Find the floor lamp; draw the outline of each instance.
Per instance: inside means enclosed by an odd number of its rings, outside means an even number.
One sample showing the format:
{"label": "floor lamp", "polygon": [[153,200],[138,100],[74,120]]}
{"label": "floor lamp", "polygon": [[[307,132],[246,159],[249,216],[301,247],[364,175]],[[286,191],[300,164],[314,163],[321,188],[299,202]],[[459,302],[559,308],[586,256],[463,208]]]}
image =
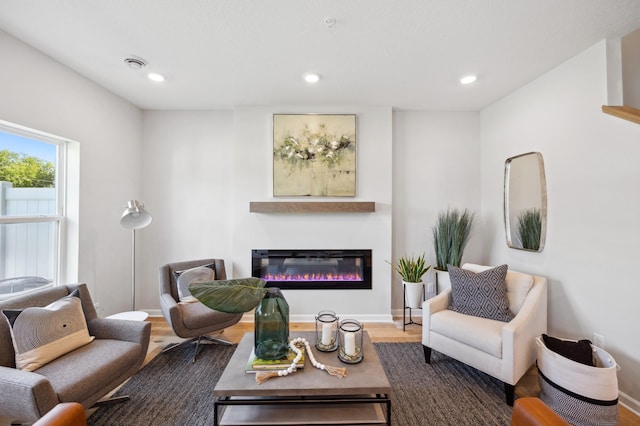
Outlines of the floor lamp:
{"label": "floor lamp", "polygon": [[135,233],[136,229],[140,229],[149,225],[152,221],[152,217],[144,208],[143,204],[136,200],[131,200],[127,202],[127,207],[124,211],[121,218],[120,223],[123,227],[132,230],[132,307],[134,312],[136,307],[135,302],[135,258],[136,254],[135,245]]}

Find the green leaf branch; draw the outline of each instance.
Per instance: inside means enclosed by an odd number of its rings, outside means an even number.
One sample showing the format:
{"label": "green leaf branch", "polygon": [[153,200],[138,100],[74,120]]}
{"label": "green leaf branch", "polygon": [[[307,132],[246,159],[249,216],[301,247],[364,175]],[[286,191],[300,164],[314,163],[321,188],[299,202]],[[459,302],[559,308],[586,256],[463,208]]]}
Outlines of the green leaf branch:
{"label": "green leaf branch", "polygon": [[258,278],[239,278],[241,279],[221,280],[217,280],[209,282],[195,282],[190,284],[189,287],[191,294],[207,307],[219,311],[229,313],[244,313],[256,308],[270,289],[265,288],[266,281]]}

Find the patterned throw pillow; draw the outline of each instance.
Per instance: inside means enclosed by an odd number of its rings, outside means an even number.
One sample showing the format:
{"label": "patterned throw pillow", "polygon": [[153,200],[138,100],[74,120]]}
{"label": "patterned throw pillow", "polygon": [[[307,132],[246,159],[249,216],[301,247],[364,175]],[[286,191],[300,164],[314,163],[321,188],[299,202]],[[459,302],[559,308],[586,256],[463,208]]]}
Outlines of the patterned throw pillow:
{"label": "patterned throw pillow", "polygon": [[[514,271],[508,270],[505,278],[507,293],[507,297],[509,301],[509,305],[511,312],[515,315],[519,312],[528,294],[534,283],[534,278],[532,275]],[[479,265],[475,264],[465,263],[462,267],[463,269],[478,273],[490,269],[490,266]]]}
{"label": "patterned throw pillow", "polygon": [[509,308],[509,302],[507,296],[505,280],[508,266],[504,265],[477,273],[449,265],[449,271],[451,283],[452,302],[450,309],[464,314],[507,322],[513,320],[513,315]]}
{"label": "patterned throw pillow", "polygon": [[9,322],[16,358],[16,368],[28,371],[34,371],[53,360],[93,341],[94,337],[90,336],[79,296],[77,289],[69,295],[43,307],[31,307],[20,310],[2,310]]}
{"label": "patterned throw pillow", "polygon": [[215,275],[214,264],[209,264],[207,265],[201,266],[182,271],[175,271],[174,274],[177,284],[178,295],[180,302],[190,303],[199,301],[195,297],[190,294],[189,285],[194,282],[209,282],[215,280]]}

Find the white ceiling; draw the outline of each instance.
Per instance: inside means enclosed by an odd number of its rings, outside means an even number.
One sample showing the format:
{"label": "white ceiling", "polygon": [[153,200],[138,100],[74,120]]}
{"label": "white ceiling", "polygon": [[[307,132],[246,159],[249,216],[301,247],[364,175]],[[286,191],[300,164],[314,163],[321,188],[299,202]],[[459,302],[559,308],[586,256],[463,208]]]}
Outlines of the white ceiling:
{"label": "white ceiling", "polygon": [[[188,0],[0,0],[0,28],[143,109],[211,109],[247,105],[361,105],[448,111],[476,111],[488,105],[605,38],[618,37],[640,27],[640,0]],[[124,59],[133,55],[147,59],[150,70],[164,74],[168,80],[160,84],[147,81],[144,72],[127,68]],[[316,70],[323,78],[313,87],[301,80],[303,73]],[[466,73],[477,73],[478,81],[470,87],[462,87],[457,80]],[[336,20],[332,28],[324,24],[327,16]]]}

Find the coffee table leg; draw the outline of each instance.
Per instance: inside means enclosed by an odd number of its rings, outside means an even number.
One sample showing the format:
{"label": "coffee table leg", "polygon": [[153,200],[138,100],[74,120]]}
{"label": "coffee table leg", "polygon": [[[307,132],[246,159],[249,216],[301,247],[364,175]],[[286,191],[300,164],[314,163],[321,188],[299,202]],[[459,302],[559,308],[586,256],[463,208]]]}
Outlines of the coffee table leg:
{"label": "coffee table leg", "polygon": [[213,406],[214,412],[214,426],[218,426],[219,424],[219,406],[218,402],[219,398],[214,398],[214,408]]}
{"label": "coffee table leg", "polygon": [[389,399],[389,395],[387,395],[386,409],[387,425],[387,426],[391,426],[391,400]]}

